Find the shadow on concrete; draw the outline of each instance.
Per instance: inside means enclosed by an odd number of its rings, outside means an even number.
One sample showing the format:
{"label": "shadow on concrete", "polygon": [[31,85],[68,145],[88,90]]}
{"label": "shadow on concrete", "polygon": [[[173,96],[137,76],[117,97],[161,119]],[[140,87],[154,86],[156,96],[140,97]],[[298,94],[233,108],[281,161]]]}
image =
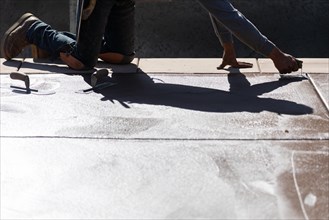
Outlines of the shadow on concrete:
{"label": "shadow on concrete", "polygon": [[[217,89],[176,84],[172,84],[166,83],[159,79],[151,78],[141,70],[137,73],[116,73],[115,65],[112,76],[105,80],[116,81],[117,85],[98,91],[104,96],[101,101],[117,101],[122,104],[125,108],[129,108],[129,104],[133,103],[168,106],[196,111],[229,113],[230,112],[247,112],[258,113],[264,111],[273,112],[279,114],[298,115],[309,114],[313,113],[313,109],[308,106],[290,101],[270,98],[258,97],[263,94],[268,93],[286,85],[304,80],[301,78],[286,80],[280,80],[253,85],[250,84],[245,75],[235,69],[228,74],[228,81],[230,85],[230,92]],[[53,73],[60,73],[68,75],[81,75],[86,82],[90,84],[90,75],[94,70],[82,71],[75,71],[70,69],[55,62],[39,63],[24,62],[24,68],[42,70]],[[17,61],[6,61],[3,65],[12,66],[17,65]]]}
{"label": "shadow on concrete", "polygon": [[7,60],[1,64],[5,65],[4,66],[12,67],[16,67],[18,68],[22,63],[22,61],[20,60]]}
{"label": "shadow on concrete", "polygon": [[[297,115],[310,114],[314,111],[308,106],[290,101],[259,97],[258,96],[262,94],[267,93],[284,86],[297,81],[301,81],[302,79],[268,82],[251,86],[245,76],[241,73],[235,74],[229,73],[228,78],[231,87],[229,92],[223,90],[183,85],[166,83],[159,79],[155,78],[151,78],[143,72],[132,74],[118,74],[114,73],[108,80],[117,82],[119,84],[97,92],[103,95],[102,101],[117,101],[122,104],[125,108],[131,108],[128,106],[132,103],[169,106],[179,108],[207,112],[221,113],[240,112],[247,112],[258,113],[264,111],[273,112],[279,114]],[[84,77],[86,82],[90,83],[89,77]]]}
{"label": "shadow on concrete", "polygon": [[30,69],[29,71],[30,73],[32,69],[37,71],[34,71],[40,73],[40,71],[51,73],[60,74],[75,75],[90,74],[95,71],[95,69],[85,70],[75,70],[68,68],[69,67],[60,60],[58,59],[51,60],[53,59],[49,59],[43,58],[45,59],[33,59],[33,62],[30,62],[21,60],[10,60],[3,62],[4,67],[5,66],[12,67],[17,67],[21,65],[18,65],[22,62],[21,67],[25,69]]}
{"label": "shadow on concrete", "polygon": [[[112,77],[106,80],[114,81],[119,84],[99,91],[103,96],[102,101],[117,101],[122,104],[125,108],[129,108],[129,104],[133,103],[168,106],[196,111],[229,113],[230,112],[247,112],[258,113],[264,111],[273,112],[279,114],[298,115],[309,114],[313,113],[313,109],[308,106],[290,101],[270,98],[258,97],[263,94],[268,93],[286,85],[303,80],[301,78],[286,80],[281,80],[252,85],[250,84],[245,75],[235,69],[228,74],[228,81],[230,85],[230,91],[185,85],[164,83],[161,79],[151,78],[141,70],[137,73],[117,73],[114,65]],[[39,63],[24,62],[24,68],[41,70],[53,73],[59,73],[69,75],[81,75],[86,82],[90,84],[90,75],[94,70],[82,71],[75,71],[70,69],[55,62]],[[3,65],[12,66],[16,66],[18,62],[6,61]]]}
{"label": "shadow on concrete", "polygon": [[[92,74],[96,69],[78,70],[71,69],[64,63],[59,59],[53,59],[41,58],[39,59],[33,59],[33,62],[31,62],[20,60],[11,60],[3,62],[4,67],[5,66],[12,67],[21,67],[25,69],[29,69],[38,70],[35,72],[39,72],[41,71],[50,73],[54,73],[72,75]],[[113,65],[99,60],[96,66],[98,69],[103,68],[109,69],[113,72],[122,72],[123,70],[127,70],[131,72],[136,72],[137,70],[137,65],[132,63],[131,64],[119,65]]]}

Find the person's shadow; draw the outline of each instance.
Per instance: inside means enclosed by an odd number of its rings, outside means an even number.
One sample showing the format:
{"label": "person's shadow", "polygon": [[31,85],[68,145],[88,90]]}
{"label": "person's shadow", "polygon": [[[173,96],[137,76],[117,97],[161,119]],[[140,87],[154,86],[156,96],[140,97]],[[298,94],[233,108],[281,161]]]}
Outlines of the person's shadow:
{"label": "person's shadow", "polygon": [[[235,112],[247,112],[258,113],[263,111],[267,111],[282,114],[297,115],[310,114],[314,111],[311,107],[286,100],[270,98],[258,97],[261,95],[272,91],[279,88],[304,79],[288,80],[281,80],[252,85],[252,87],[244,74],[240,73],[232,73],[228,74],[228,80],[230,84],[230,92],[216,89],[191,86],[179,84],[172,84],[166,83],[158,79],[152,79],[145,72],[140,71],[139,73],[124,74],[120,73],[113,73],[111,78],[107,79],[118,84],[96,92],[103,95],[102,101],[117,101],[126,108],[130,108],[130,104],[133,103],[168,106],[196,111],[211,112],[215,113],[218,112],[224,113]],[[90,83],[90,77],[84,77],[86,82]]]}
{"label": "person's shadow", "polygon": [[[101,90],[95,91],[103,95],[102,101],[117,101],[127,108],[133,103],[169,106],[197,111],[212,112],[251,112],[256,113],[266,111],[282,114],[297,115],[309,114],[313,113],[313,109],[308,106],[290,101],[271,98],[259,97],[263,94],[268,93],[286,85],[303,80],[302,78],[286,80],[279,80],[253,85],[250,84],[245,75],[235,69],[228,74],[228,79],[230,86],[230,91],[177,84],[169,84],[157,79],[153,79],[141,70],[136,73],[125,74],[121,73],[116,73],[116,66],[112,66],[113,74],[106,80],[118,83],[117,85]],[[32,63],[24,62],[25,67],[40,70],[46,70],[52,72],[58,72],[71,75],[72,70],[52,62],[51,64],[47,63]],[[83,77],[86,82],[90,84],[90,75],[92,71],[83,72],[73,71]],[[4,65],[17,65],[17,62],[5,62]],[[108,68],[100,62],[101,67]]]}

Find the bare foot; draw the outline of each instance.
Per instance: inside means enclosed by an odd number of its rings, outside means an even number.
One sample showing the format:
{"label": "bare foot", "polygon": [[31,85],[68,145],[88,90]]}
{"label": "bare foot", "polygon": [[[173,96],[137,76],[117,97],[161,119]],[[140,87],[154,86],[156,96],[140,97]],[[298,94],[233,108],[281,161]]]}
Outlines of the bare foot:
{"label": "bare foot", "polygon": [[241,62],[236,60],[236,59],[234,60],[229,61],[223,60],[223,61],[221,65],[217,67],[218,71],[220,69],[224,69],[225,67],[229,65],[230,67],[235,68],[252,68],[254,64],[246,62]]}

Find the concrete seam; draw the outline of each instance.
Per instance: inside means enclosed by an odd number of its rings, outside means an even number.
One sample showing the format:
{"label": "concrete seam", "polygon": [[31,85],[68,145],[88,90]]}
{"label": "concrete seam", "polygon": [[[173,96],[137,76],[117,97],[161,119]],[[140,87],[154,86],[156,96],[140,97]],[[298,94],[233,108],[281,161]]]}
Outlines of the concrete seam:
{"label": "concrete seam", "polygon": [[309,218],[305,209],[302,198],[300,190],[297,182],[296,171],[295,165],[294,162],[294,157],[295,151],[293,151],[292,154],[291,159],[292,171],[294,183],[297,194],[300,204],[304,217],[307,220],[309,220]]}
{"label": "concrete seam", "polygon": [[259,60],[260,59],[256,58],[256,63],[260,74],[262,74],[262,71],[260,67]]}
{"label": "concrete seam", "polygon": [[193,139],[187,138],[131,138],[109,137],[90,137],[68,136],[0,136],[2,138],[10,139],[14,138],[21,139],[38,139],[36,138],[45,139],[79,139],[84,140],[82,139],[99,140],[107,140],[128,141],[328,141],[329,139],[329,138],[292,138],[291,139],[287,138],[277,138],[279,139],[271,138],[251,139],[227,138],[204,138],[196,139],[198,138]]}
{"label": "concrete seam", "polygon": [[308,78],[315,91],[323,104],[328,112],[329,114],[329,106],[326,101],[322,94],[321,93],[319,89],[310,75],[311,74],[307,74],[307,78]]}

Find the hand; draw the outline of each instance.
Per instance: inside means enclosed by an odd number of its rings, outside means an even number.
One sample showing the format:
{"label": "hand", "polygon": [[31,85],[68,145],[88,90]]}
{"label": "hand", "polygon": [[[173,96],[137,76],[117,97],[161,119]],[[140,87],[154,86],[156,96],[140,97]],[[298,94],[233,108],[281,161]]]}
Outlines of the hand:
{"label": "hand", "polygon": [[299,67],[297,60],[293,56],[284,53],[277,48],[274,48],[270,55],[270,57],[272,60],[275,66],[281,74],[285,74],[293,72],[298,71]]}
{"label": "hand", "polygon": [[223,60],[221,64],[217,69],[223,69],[228,65],[233,68],[252,68],[253,66],[253,64],[252,63],[242,62],[237,61],[236,56],[236,55],[233,43],[230,42],[223,45],[224,49],[223,58]]}
{"label": "hand", "polygon": [[298,62],[297,64],[296,58],[288,54],[284,54],[284,56],[274,62],[275,67],[279,70],[280,74],[285,74],[298,71],[299,67],[298,66]]}

